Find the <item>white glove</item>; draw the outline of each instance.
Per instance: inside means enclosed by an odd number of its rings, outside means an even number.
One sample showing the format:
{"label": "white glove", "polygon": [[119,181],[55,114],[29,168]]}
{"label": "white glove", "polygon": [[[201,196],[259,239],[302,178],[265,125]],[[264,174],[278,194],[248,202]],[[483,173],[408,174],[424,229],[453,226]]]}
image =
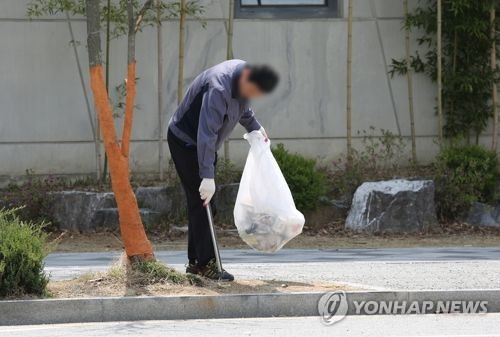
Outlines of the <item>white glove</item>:
{"label": "white glove", "polygon": [[205,201],[204,204],[205,206],[208,205],[214,194],[215,194],[216,188],[214,179],[204,178],[201,183],[199,189],[201,199]]}
{"label": "white glove", "polygon": [[262,126],[259,130],[263,135],[264,136],[266,141],[268,141],[269,138],[264,128]]}

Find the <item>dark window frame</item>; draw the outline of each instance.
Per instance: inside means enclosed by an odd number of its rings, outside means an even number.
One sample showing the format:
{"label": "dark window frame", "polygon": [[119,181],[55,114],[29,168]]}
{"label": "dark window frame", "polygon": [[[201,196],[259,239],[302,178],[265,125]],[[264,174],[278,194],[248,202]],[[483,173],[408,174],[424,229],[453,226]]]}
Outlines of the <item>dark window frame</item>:
{"label": "dark window frame", "polygon": [[235,0],[235,18],[242,19],[292,19],[315,18],[340,18],[341,14],[341,0],[326,0],[326,5],[246,5],[242,5],[242,0]]}

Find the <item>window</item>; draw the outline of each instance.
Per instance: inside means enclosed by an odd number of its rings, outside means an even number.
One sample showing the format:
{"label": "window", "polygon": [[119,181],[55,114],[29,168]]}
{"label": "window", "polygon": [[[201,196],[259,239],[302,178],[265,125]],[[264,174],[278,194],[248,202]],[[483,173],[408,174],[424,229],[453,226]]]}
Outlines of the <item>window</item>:
{"label": "window", "polygon": [[238,18],[320,18],[339,17],[339,0],[235,0],[236,4],[235,9],[235,17]]}

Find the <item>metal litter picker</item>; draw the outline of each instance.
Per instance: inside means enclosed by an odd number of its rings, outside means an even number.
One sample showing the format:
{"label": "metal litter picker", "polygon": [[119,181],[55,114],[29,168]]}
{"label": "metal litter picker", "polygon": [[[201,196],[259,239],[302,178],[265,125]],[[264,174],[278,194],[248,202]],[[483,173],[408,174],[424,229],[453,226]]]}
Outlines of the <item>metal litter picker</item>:
{"label": "metal litter picker", "polygon": [[217,266],[219,273],[219,275],[222,275],[223,270],[218,246],[216,238],[216,235],[212,211],[210,203],[208,203],[206,207],[209,224],[214,250]]}

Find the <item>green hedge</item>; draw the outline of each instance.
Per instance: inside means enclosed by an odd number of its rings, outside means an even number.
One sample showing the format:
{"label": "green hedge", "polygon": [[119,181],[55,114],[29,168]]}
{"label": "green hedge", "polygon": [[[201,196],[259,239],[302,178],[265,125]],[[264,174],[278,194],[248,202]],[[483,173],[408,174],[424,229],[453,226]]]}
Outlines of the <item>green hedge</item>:
{"label": "green hedge", "polygon": [[15,210],[0,210],[0,297],[28,295],[44,295],[48,279],[43,270],[44,264],[44,258],[48,255],[47,236],[42,229],[43,225],[38,225],[21,221],[15,213]]}
{"label": "green hedge", "polygon": [[313,210],[318,206],[319,198],[325,194],[327,182],[325,174],[316,168],[316,164],[315,160],[307,159],[300,155],[288,153],[283,144],[278,144],[272,151],[291,190],[297,208],[302,211]]}
{"label": "green hedge", "polygon": [[478,145],[451,145],[444,148],[437,158],[437,190],[438,212],[442,218],[452,220],[467,210],[471,203],[478,201],[487,203],[494,201],[497,197],[495,194],[499,173],[497,165],[497,156],[495,152],[484,148]]}

